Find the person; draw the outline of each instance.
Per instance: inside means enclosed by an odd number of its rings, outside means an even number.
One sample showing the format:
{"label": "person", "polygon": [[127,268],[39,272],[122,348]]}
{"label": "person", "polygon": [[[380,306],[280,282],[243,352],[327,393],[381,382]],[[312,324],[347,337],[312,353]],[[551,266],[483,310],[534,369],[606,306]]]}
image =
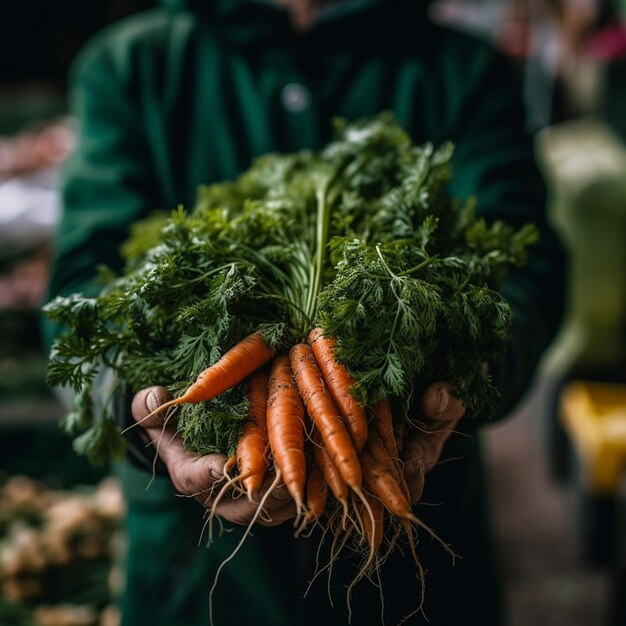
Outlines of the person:
{"label": "person", "polygon": [[[411,0],[211,0],[165,0],[155,9],[130,17],[93,38],[73,67],[72,107],[78,121],[78,144],[65,170],[64,204],[50,294],[95,293],[94,268],[100,263],[119,268],[118,248],[133,221],[156,209],[193,204],[197,185],[236,177],[255,156],[268,152],[320,147],[331,138],[333,116],[354,120],[390,109],[416,142],[456,143],[451,193],[461,198],[476,196],[477,210],[489,220],[502,218],[515,226],[535,221],[542,236],[525,267],[510,274],[503,290],[513,307],[514,319],[507,356],[491,370],[502,391],[499,415],[505,415],[523,395],[541,354],[555,332],[561,314],[562,252],[544,214],[545,190],[533,160],[531,140],[526,136],[516,73],[485,44],[428,22],[425,4]],[[417,514],[463,557],[453,561],[442,547],[421,533],[417,549],[427,573],[424,611],[413,614],[405,623],[446,625],[471,616],[485,626],[502,623],[477,432],[484,420],[467,414],[444,381],[428,389],[423,400],[425,433],[415,433],[405,447],[404,460]],[[123,625],[205,625],[208,621],[208,594],[218,565],[231,553],[255,508],[242,500],[223,502],[217,510],[229,529],[208,548],[199,545],[204,513],[192,497],[221,476],[223,456],[191,457],[182,448],[174,430],[169,432],[158,448],[166,473],[151,480],[151,473],[129,464],[123,470],[129,538],[126,591],[122,599]],[[293,539],[291,501],[280,488],[267,504],[272,521],[257,525],[234,561],[223,570],[213,598],[213,624],[270,625],[347,624],[345,586],[356,571],[348,558],[335,562],[328,601],[325,574],[313,581],[318,537]],[[379,571],[386,622],[395,623],[416,610],[421,596],[416,566],[399,545]],[[365,579],[353,589],[351,623],[357,626],[381,623],[380,592]],[[163,388],[149,388],[133,397],[131,419],[139,420],[165,400]],[[164,425],[157,420],[142,425],[153,441]]]}

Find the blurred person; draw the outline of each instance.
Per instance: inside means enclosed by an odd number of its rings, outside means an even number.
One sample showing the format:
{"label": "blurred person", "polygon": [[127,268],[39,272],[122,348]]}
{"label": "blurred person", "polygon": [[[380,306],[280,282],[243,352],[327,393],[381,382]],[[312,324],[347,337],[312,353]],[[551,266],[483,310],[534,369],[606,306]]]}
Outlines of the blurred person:
{"label": "blurred person", "polygon": [[542,119],[535,127],[558,123],[588,115],[602,115],[621,131],[626,125],[620,112],[625,104],[626,28],[616,0],[548,0],[536,4],[534,14],[534,55],[527,81],[535,100],[544,101]]}
{"label": "blurred person", "polygon": [[[78,119],[78,145],[65,170],[64,209],[49,295],[98,292],[93,278],[97,264],[121,267],[117,251],[131,223],[158,207],[192,206],[197,185],[236,177],[258,154],[320,147],[331,138],[331,117],[339,115],[352,120],[390,109],[416,141],[456,142],[451,193],[462,198],[477,196],[477,210],[488,219],[503,219],[517,226],[533,220],[541,232],[541,242],[533,248],[527,267],[511,273],[504,290],[515,311],[508,356],[492,369],[503,393],[499,414],[504,416],[524,394],[541,353],[555,332],[561,313],[562,255],[544,214],[544,187],[533,160],[514,72],[487,45],[428,23],[425,6],[412,0],[275,0],[215,0],[211,2],[168,0],[157,9],[134,16],[96,36],[78,58],[72,76],[73,111]],[[205,625],[208,620],[208,592],[218,566],[230,553],[255,510],[249,503],[225,499],[216,512],[237,527],[206,549],[198,545],[204,513],[191,496],[221,478],[224,456],[188,456],[174,430],[159,445],[162,473],[151,482],[153,448],[145,449],[145,441],[156,441],[163,427],[157,421],[146,425],[143,437],[136,428],[130,454],[136,466],[125,465],[123,477],[128,504],[127,586],[122,602],[123,625]],[[418,514],[462,556],[454,564],[439,544],[423,538],[417,546],[428,576],[424,612],[431,624],[446,625],[471,616],[487,626],[502,623],[478,437],[480,417],[466,415],[448,385],[441,383],[428,390],[423,402],[425,430],[407,443],[404,462]],[[256,528],[233,563],[223,571],[215,598],[214,624],[347,624],[344,591],[354,572],[349,561],[340,560],[333,569],[334,609],[328,601],[325,580],[317,580],[304,596],[314,572],[318,538],[292,539],[293,505],[284,491],[279,491],[268,504],[273,522]],[[386,620],[394,624],[418,608],[420,588],[413,561],[396,548],[381,571]],[[352,625],[379,623],[381,608],[378,590],[364,580],[354,589]],[[138,393],[121,421],[139,420],[165,400],[165,389],[151,388]],[[405,623],[427,623],[419,612]]]}
{"label": "blurred person", "polygon": [[72,147],[73,135],[69,121],[61,119],[41,124],[22,131],[11,137],[0,137],[0,180],[35,172],[57,166],[63,161]]}
{"label": "blurred person", "polygon": [[11,136],[0,137],[0,309],[18,309],[37,310],[42,304],[46,290],[49,258],[48,244],[60,216],[59,180],[61,163],[71,148],[73,135],[68,120],[58,119],[27,128]]}
{"label": "blurred person", "polygon": [[[567,307],[558,338],[543,362],[542,375],[546,389],[553,387],[554,403],[558,405],[560,390],[571,379],[584,379],[623,382],[626,358],[626,254],[626,29],[616,1],[560,0],[548,3],[552,9],[546,20],[551,24],[550,51],[542,60],[545,73],[542,81],[536,81],[538,74],[528,76],[527,84],[544,107],[536,144],[538,157],[550,187],[550,210],[554,224],[570,252],[566,295]],[[571,480],[571,444],[553,410],[550,419],[546,421],[546,440],[551,473],[561,479]]]}

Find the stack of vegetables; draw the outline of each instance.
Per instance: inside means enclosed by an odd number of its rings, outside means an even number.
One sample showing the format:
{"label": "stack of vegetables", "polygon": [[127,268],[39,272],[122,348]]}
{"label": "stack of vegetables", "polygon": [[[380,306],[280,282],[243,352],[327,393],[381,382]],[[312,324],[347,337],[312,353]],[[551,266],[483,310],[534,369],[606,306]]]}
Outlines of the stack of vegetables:
{"label": "stack of vegetables", "polygon": [[123,250],[126,266],[120,277],[104,269],[102,294],[94,298],[75,295],[54,300],[44,309],[50,318],[68,329],[54,343],[48,372],[51,384],[72,386],[77,393],[75,409],[64,420],[68,430],[80,433],[75,446],[98,461],[121,451],[115,389],[99,395],[96,382],[103,367],[115,371],[119,387],[133,391],[155,384],[166,385],[176,398],[162,409],[177,407],[177,429],[191,453],[226,453],[239,471],[226,485],[255,499],[268,471],[288,488],[297,506],[299,531],[316,520],[351,538],[367,552],[364,573],[380,549],[385,528],[403,525],[413,546],[411,523],[420,523],[411,510],[397,442],[419,415],[412,401],[430,381],[450,381],[469,415],[491,416],[499,394],[480,364],[500,359],[505,348],[512,310],[498,290],[508,266],[523,264],[526,247],[537,238],[532,225],[516,230],[500,222],[489,224],[475,215],[472,201],[460,202],[449,195],[453,146],[417,146],[389,114],[349,124],[336,121],[336,139],[321,150],[263,156],[235,181],[201,187],[193,212],[180,208],[168,217],[156,215],[135,226]]}
{"label": "stack of vegetables", "polygon": [[121,573],[115,563],[121,556],[121,523],[124,507],[121,491],[115,481],[107,479],[95,488],[76,488],[71,491],[55,489],[26,477],[17,475],[0,482],[0,623],[5,626],[117,626],[120,617],[112,599],[122,586]]}

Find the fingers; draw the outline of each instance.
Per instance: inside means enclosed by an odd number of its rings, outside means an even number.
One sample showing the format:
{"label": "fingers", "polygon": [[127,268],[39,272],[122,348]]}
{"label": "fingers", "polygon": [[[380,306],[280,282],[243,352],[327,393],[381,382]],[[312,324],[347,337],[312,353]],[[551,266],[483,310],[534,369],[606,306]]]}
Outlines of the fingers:
{"label": "fingers", "polygon": [[[264,510],[267,514],[267,519],[260,520],[260,523],[265,526],[275,526],[295,517],[297,512],[296,505],[284,484],[281,484],[273,490],[263,506]],[[259,504],[263,497],[257,497],[256,500]]]}
{"label": "fingers", "polygon": [[421,423],[419,427],[415,427],[407,432],[402,453],[404,464],[405,474],[413,479],[420,474],[428,473],[439,460],[445,443],[454,431],[454,427],[459,420],[448,420],[446,423],[432,422]]}
{"label": "fingers", "polygon": [[404,475],[411,497],[411,502],[416,503],[421,499],[424,488],[425,476],[436,464],[440,458],[444,443],[450,435],[449,431],[432,432],[417,430],[409,435],[406,439],[402,454]]}
{"label": "fingers", "polygon": [[139,392],[134,396],[131,406],[131,412],[135,420],[143,427],[156,451],[165,463],[167,467],[173,484],[178,493],[185,495],[203,494],[201,499],[205,500],[215,482],[223,478],[223,468],[227,458],[222,455],[197,456],[185,451],[181,437],[177,434],[175,422],[159,412],[145,421],[145,417],[170,398],[167,390],[162,387],[150,387]]}
{"label": "fingers", "polygon": [[453,395],[451,385],[439,381],[428,386],[422,397],[422,412],[426,419],[416,424],[406,432],[402,456],[404,463],[404,474],[411,497],[411,502],[415,503],[421,499],[424,490],[425,476],[438,462],[441,456],[444,445],[453,432],[458,422],[464,414],[465,409],[461,401]]}
{"label": "fingers", "polygon": [[[176,421],[162,413],[158,413],[145,420],[148,415],[170,399],[169,393],[162,387],[154,386],[140,391],[134,396],[131,406],[131,413],[136,422],[143,427],[151,443],[165,463],[174,487],[179,494],[193,497],[206,508],[210,508],[213,498],[219,490],[219,482],[224,480],[224,468],[227,458],[223,455],[196,456],[185,450],[181,437],[176,433]],[[232,523],[247,525],[254,518],[263,497],[267,494],[263,505],[264,519],[258,518],[258,523],[265,526],[276,526],[296,516],[296,506],[284,485],[277,486],[268,494],[268,490],[274,477],[267,478],[262,489],[251,503],[245,496],[234,499],[229,495],[221,499],[215,509],[215,514]]]}
{"label": "fingers", "polygon": [[426,390],[422,399],[422,410],[426,418],[423,422],[419,422],[407,431],[405,435],[406,439],[403,451],[406,467],[414,475],[427,473],[438,462],[444,445],[453,432],[458,422],[464,414],[465,409],[461,401],[453,395],[451,386],[446,383],[432,383]]}
{"label": "fingers", "polygon": [[[257,518],[257,523],[264,526],[275,526],[295,517],[296,513],[296,506],[284,485],[280,485],[267,493],[274,477],[272,476],[266,480],[262,490],[251,503],[244,495],[237,498],[225,497],[215,506],[215,514],[232,523],[248,525],[252,520],[262,502],[264,515]],[[210,507],[211,501],[204,501],[202,505]]]}
{"label": "fingers", "polygon": [[446,383],[437,382],[432,384],[427,387],[423,395],[421,408],[424,415],[428,418],[435,421],[458,421],[464,414],[465,408],[460,400],[452,394],[452,386]]}
{"label": "fingers", "polygon": [[164,460],[168,469],[172,483],[177,492],[182,495],[192,495],[202,502],[206,501],[217,482],[223,478],[223,467],[227,459],[222,455],[191,456],[183,447],[181,441],[178,439],[160,448],[159,453]]}

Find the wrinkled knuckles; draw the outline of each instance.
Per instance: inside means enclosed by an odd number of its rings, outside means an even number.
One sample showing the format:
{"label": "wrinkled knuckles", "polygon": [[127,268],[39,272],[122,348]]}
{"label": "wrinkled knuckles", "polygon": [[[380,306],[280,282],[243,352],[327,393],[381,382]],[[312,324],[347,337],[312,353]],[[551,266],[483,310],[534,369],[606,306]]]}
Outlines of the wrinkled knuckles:
{"label": "wrinkled knuckles", "polygon": [[205,484],[200,484],[198,477],[198,468],[193,462],[176,465],[174,469],[170,467],[170,476],[173,484],[177,492],[186,495],[190,495],[200,491],[208,491],[209,486]]}
{"label": "wrinkled knuckles", "polygon": [[420,478],[424,476],[426,472],[426,466],[421,458],[415,458],[405,462],[404,467],[404,474],[407,480],[414,480]]}

